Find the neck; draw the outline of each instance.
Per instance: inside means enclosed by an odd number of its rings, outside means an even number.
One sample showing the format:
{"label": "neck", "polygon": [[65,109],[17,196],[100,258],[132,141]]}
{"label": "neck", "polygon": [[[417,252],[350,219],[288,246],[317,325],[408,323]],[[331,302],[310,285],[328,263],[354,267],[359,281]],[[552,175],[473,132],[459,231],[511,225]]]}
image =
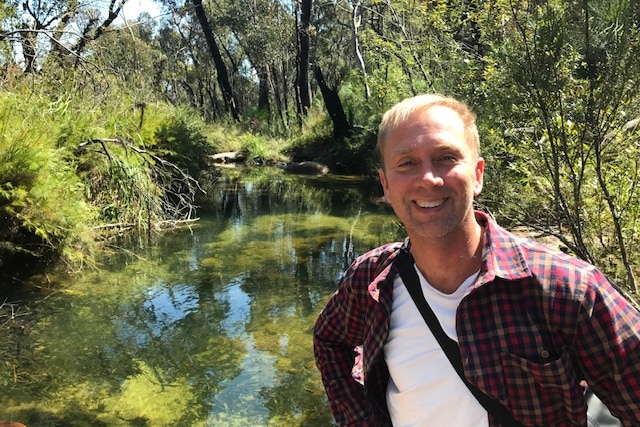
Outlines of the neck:
{"label": "neck", "polygon": [[455,236],[448,235],[437,238],[423,239],[410,236],[411,244],[411,252],[418,268],[432,287],[444,293],[450,294],[457,290],[464,280],[479,270],[481,265],[482,259],[483,228],[474,221],[470,229]]}

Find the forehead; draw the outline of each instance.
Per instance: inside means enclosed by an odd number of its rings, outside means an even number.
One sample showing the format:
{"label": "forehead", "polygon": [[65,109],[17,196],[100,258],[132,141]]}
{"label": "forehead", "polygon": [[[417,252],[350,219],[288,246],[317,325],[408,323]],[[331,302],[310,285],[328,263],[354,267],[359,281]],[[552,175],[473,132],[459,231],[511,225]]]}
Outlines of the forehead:
{"label": "forehead", "polygon": [[423,126],[426,128],[441,129],[445,128],[452,129],[464,130],[464,124],[457,112],[447,107],[438,105],[415,111],[408,115],[397,124],[396,128],[400,128],[404,126],[410,126],[413,124],[418,124]]}
{"label": "forehead", "polygon": [[447,144],[450,145],[466,145],[465,128],[463,122],[456,112],[446,107],[435,106],[428,109],[414,112],[407,116],[390,129],[385,140],[385,148],[392,152],[399,149],[405,151],[409,146],[423,143],[429,143],[435,145]]}

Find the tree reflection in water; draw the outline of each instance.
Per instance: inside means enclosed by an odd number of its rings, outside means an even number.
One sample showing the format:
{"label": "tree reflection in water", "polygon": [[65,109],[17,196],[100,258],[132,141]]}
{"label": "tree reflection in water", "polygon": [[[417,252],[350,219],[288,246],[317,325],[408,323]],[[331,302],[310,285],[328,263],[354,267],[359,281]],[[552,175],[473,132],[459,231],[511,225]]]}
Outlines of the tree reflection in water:
{"label": "tree reflection in water", "polygon": [[2,377],[6,392],[0,396],[1,417],[22,421],[27,425],[192,426],[329,426],[332,421],[313,358],[311,329],[317,314],[333,290],[348,260],[344,258],[351,242],[357,254],[386,241],[403,237],[389,208],[373,203],[377,191],[375,183],[327,177],[307,178],[285,175],[276,170],[263,169],[226,174],[201,200],[202,218],[191,229],[123,243],[121,249],[105,255],[100,271],[88,271],[81,277],[67,278],[62,290],[32,297],[30,331],[22,338],[15,368],[15,382]]}

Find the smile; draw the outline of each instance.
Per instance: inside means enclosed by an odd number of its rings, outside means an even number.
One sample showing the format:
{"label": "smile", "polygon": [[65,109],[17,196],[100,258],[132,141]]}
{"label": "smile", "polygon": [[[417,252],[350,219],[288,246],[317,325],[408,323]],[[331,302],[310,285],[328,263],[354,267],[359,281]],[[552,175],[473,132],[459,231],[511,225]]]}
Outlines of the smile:
{"label": "smile", "polygon": [[439,206],[443,204],[445,200],[446,199],[439,199],[441,200],[431,201],[416,201],[416,203],[419,207],[424,208],[434,208]]}

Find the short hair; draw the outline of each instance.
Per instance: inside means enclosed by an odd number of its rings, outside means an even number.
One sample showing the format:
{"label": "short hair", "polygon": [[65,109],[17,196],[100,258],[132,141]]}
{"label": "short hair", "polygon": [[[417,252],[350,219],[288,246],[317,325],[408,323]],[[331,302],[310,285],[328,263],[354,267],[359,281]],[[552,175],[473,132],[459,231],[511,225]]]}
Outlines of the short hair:
{"label": "short hair", "polygon": [[422,112],[437,106],[449,108],[455,112],[463,122],[465,135],[467,142],[473,150],[476,156],[480,158],[480,144],[478,130],[475,122],[476,116],[466,104],[453,98],[448,97],[438,94],[422,94],[403,100],[395,105],[385,113],[379,126],[376,149],[382,163],[384,166],[384,159],[382,155],[385,139],[390,132],[406,122],[410,116],[417,112]]}

